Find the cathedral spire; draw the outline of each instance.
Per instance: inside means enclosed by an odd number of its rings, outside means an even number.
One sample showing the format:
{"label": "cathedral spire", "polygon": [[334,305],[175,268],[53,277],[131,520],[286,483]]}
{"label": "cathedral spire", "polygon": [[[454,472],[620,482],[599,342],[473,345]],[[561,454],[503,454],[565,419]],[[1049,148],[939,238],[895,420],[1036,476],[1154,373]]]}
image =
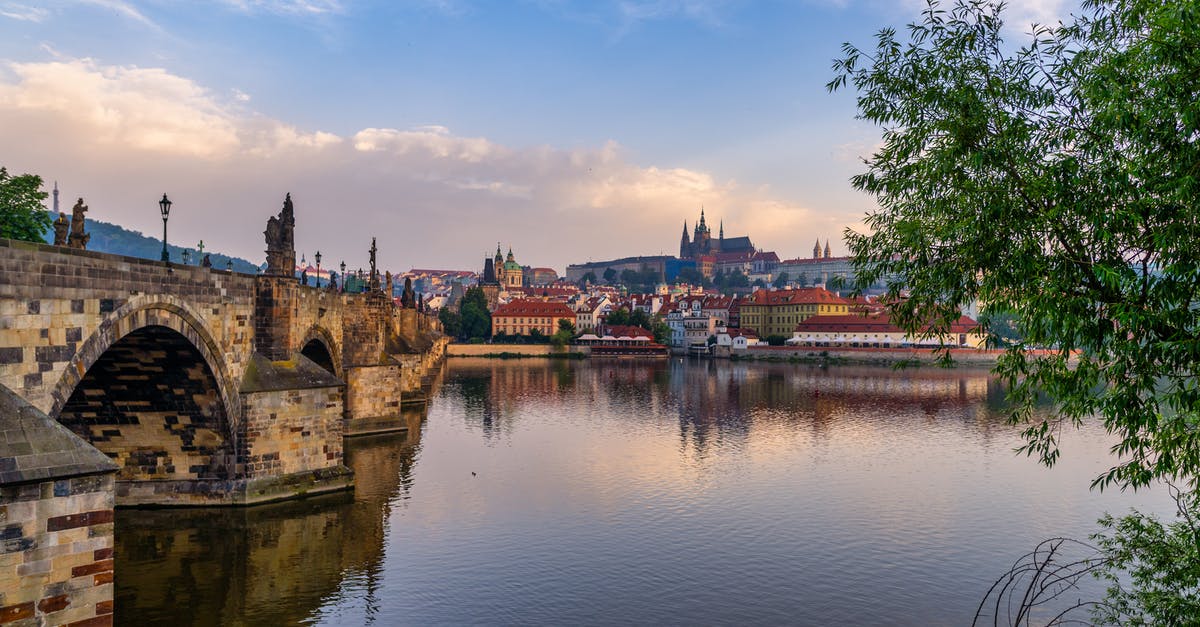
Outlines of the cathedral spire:
{"label": "cathedral spire", "polygon": [[723,223],[723,219],[721,219],[719,223],[719,239],[723,240],[724,238]]}
{"label": "cathedral spire", "polygon": [[703,232],[707,231],[705,220],[704,209],[702,204],[701,214],[699,223],[698,227],[698,231]]}
{"label": "cathedral spire", "polygon": [[824,251],[824,257],[827,258],[831,258],[830,240],[827,237],[827,242]]}
{"label": "cathedral spire", "polygon": [[819,237],[814,244],[813,254],[813,258],[816,259],[820,257],[821,251],[820,246]]}

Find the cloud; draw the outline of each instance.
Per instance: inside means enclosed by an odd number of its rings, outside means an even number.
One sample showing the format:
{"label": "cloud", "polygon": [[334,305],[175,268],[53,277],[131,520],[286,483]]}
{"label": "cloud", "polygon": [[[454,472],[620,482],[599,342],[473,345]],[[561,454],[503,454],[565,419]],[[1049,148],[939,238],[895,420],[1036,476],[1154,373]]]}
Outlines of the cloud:
{"label": "cloud", "polygon": [[109,10],[129,20],[136,22],[153,30],[161,31],[160,27],[129,2],[121,0],[74,0],[81,4],[90,5]]}
{"label": "cloud", "polygon": [[175,241],[204,240],[220,250],[260,261],[263,225],[289,191],[296,202],[298,252],[317,250],[354,267],[364,263],[371,236],[379,237],[381,262],[394,271],[422,265],[476,270],[484,253],[497,239],[512,245],[522,263],[563,269],[567,263],[640,254],[674,253],[682,220],[694,221],[702,204],[713,221],[724,218],[727,235],[750,234],[760,246],[794,257],[819,228],[822,235],[835,234],[858,216],[820,215],[797,202],[777,197],[767,188],[751,188],[696,169],[635,164],[617,142],[570,148],[504,145],[484,137],[463,136],[435,124],[405,129],[372,127],[345,136],[319,131],[308,131],[248,110],[238,91],[225,97],[162,69],[104,65],[88,58],[8,65],[10,77],[0,74],[0,137],[8,169],[58,180],[68,196],[85,196],[96,217],[155,234],[157,217],[153,201],[165,191],[176,201],[171,230]]}
{"label": "cloud", "polygon": [[225,4],[245,13],[268,13],[278,15],[305,16],[317,16],[343,13],[345,9],[340,0],[222,0]]}
{"label": "cloud", "polygon": [[48,10],[44,8],[30,6],[22,4],[8,2],[0,3],[0,16],[7,18],[21,21],[38,22],[44,21],[51,14]]}
{"label": "cloud", "polygon": [[[1031,25],[1035,23],[1042,25],[1055,25],[1061,20],[1066,20],[1071,12],[1079,7],[1079,0],[1006,0],[1003,15],[1006,29],[1013,32],[1022,33],[1028,33]],[[912,9],[919,11],[927,9],[927,0],[906,0],[906,4]],[[948,10],[953,4],[947,0],[942,0],[942,8]],[[912,17],[917,17],[915,12]]]}

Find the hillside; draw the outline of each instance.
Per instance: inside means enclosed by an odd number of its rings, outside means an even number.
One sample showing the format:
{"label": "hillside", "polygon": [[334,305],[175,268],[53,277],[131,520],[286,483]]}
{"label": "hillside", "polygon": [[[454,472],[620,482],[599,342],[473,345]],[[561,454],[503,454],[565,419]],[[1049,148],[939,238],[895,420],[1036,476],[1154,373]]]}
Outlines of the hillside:
{"label": "hillside", "polygon": [[[91,236],[88,245],[88,250],[156,260],[161,258],[162,242],[160,238],[150,237],[117,225],[89,218],[86,222],[86,230]],[[241,258],[232,258],[234,271],[252,274],[257,272],[259,266]],[[211,250],[205,247],[214,268],[225,269],[229,256]],[[172,262],[181,263],[184,248],[168,244],[168,248]],[[188,248],[192,265],[199,265],[201,257],[195,248]],[[49,228],[45,234],[45,242],[53,242],[53,229]]]}

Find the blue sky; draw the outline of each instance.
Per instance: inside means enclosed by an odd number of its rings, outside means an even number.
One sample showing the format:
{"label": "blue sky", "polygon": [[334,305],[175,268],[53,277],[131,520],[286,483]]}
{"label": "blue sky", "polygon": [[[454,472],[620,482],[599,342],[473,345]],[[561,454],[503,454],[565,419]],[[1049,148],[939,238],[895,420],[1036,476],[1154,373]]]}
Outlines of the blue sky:
{"label": "blue sky", "polygon": [[[872,203],[846,183],[879,137],[877,130],[855,120],[852,93],[826,94],[830,63],[845,40],[868,45],[875,30],[913,20],[921,6],[909,0],[799,0],[790,2],[545,0],[528,2],[295,0],[184,2],[173,0],[0,0],[0,142],[6,146],[3,166],[59,180],[67,197],[85,196],[96,219],[110,219],[154,234],[156,196],[166,190],[178,202],[173,232],[257,260],[263,224],[289,190],[297,201],[299,246],[351,261],[366,254],[362,241],[379,234],[381,262],[390,267],[474,268],[496,241],[511,245],[522,263],[563,269],[567,262],[674,251],[682,221],[693,222],[701,204],[733,234],[745,234],[785,258],[804,255],[816,238],[833,238],[838,253],[841,229],[856,225]],[[1016,22],[1061,13],[1058,0],[1016,2]]]}

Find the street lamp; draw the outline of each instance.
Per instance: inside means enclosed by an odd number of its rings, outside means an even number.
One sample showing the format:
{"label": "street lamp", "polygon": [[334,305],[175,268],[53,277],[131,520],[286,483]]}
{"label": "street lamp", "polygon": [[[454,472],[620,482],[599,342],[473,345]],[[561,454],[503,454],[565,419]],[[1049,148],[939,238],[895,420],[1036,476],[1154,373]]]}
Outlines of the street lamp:
{"label": "street lamp", "polygon": [[346,265],[343,259],[340,264],[341,276],[341,291],[345,293],[346,269]]}
{"label": "street lamp", "polygon": [[184,249],[181,254],[182,262],[185,266],[190,264],[190,249]]}
{"label": "street lamp", "polygon": [[314,257],[316,264],[316,287],[320,289],[320,268],[321,260],[322,256],[319,250],[315,253]]}
{"label": "street lamp", "polygon": [[167,247],[167,223],[172,202],[168,198],[164,192],[162,199],[158,202],[164,226],[163,245],[161,256],[162,262],[169,262],[169,255]]}

